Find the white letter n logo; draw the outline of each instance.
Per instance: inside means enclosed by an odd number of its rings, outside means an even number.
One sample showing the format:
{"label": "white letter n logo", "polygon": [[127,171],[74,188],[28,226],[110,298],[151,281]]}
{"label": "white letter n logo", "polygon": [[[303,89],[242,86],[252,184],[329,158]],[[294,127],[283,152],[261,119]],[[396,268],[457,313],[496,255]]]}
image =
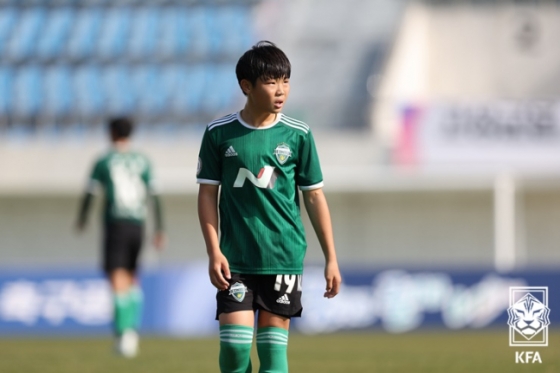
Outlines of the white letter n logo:
{"label": "white letter n logo", "polygon": [[239,188],[243,186],[246,179],[247,179],[256,186],[260,188],[265,188],[272,189],[274,186],[276,180],[276,176],[274,172],[275,167],[268,166],[264,166],[260,171],[256,178],[249,170],[244,168],[240,168],[236,179],[234,183],[234,188]]}

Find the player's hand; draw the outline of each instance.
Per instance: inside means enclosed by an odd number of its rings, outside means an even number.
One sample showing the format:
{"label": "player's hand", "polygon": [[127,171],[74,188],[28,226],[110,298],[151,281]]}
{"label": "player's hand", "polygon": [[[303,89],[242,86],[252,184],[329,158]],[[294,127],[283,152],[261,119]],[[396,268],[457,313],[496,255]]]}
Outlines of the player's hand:
{"label": "player's hand", "polygon": [[210,257],[209,262],[209,274],[211,283],[219,290],[225,290],[230,286],[228,281],[231,277],[229,268],[229,264],[225,256],[220,252]]}
{"label": "player's hand", "polygon": [[153,239],[153,244],[156,250],[161,251],[165,248],[167,241],[167,239],[165,233],[161,232],[156,232]]}
{"label": "player's hand", "polygon": [[327,263],[325,267],[326,291],[323,296],[329,299],[335,297],[339,293],[340,287],[342,281],[340,273],[337,262],[336,261],[331,263]]}

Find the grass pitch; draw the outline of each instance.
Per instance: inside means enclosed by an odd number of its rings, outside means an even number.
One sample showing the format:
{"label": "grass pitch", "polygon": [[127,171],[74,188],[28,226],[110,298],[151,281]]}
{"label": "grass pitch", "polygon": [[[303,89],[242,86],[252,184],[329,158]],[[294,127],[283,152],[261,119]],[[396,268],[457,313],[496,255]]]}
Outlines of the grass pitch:
{"label": "grass pitch", "polygon": [[[549,347],[535,348],[525,347],[519,348],[509,347],[507,329],[492,331],[450,332],[420,332],[398,335],[391,335],[379,332],[373,333],[337,334],[314,336],[291,334],[289,344],[290,373],[358,373],[393,372],[397,373],[472,372],[540,372],[553,373],[560,372],[560,331],[552,329],[549,338]],[[37,339],[28,338],[0,339],[0,373],[78,373],[109,372],[128,373],[193,373],[218,372],[217,358],[219,342],[217,338],[184,340],[156,338],[142,339],[140,356],[132,360],[127,360],[111,354],[112,342],[109,338],[79,339],[75,338]],[[515,351],[539,351],[543,364],[515,364]],[[258,360],[253,346],[253,371],[258,372]]]}

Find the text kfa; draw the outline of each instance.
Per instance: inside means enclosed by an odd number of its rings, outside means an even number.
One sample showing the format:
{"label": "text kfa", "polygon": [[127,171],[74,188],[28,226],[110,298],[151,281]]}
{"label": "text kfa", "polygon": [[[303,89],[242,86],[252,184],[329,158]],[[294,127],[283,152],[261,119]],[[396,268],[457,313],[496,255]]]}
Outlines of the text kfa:
{"label": "text kfa", "polygon": [[539,362],[537,363],[542,363],[542,361],[540,355],[538,351],[532,352],[534,351],[516,351],[515,354],[515,362],[518,363],[525,364],[534,363]]}

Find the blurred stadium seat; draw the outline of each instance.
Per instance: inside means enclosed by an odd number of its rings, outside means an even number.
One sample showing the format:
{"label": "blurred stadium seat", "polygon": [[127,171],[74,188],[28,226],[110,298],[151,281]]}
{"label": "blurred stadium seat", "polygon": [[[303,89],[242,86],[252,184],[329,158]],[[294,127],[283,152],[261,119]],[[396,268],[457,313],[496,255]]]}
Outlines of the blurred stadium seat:
{"label": "blurred stadium seat", "polygon": [[[238,57],[253,44],[252,20],[249,15],[256,1],[242,0],[233,2],[171,1],[117,1],[93,0],[69,1],[0,1],[0,105],[1,125],[12,132],[33,136],[42,128],[57,128],[71,131],[73,127],[94,126],[108,116],[120,114],[133,115],[143,126],[156,130],[164,124],[182,128],[195,124],[207,122],[225,111],[234,109],[235,99],[239,94],[235,87],[234,68]],[[220,83],[226,72],[229,77]]]}

